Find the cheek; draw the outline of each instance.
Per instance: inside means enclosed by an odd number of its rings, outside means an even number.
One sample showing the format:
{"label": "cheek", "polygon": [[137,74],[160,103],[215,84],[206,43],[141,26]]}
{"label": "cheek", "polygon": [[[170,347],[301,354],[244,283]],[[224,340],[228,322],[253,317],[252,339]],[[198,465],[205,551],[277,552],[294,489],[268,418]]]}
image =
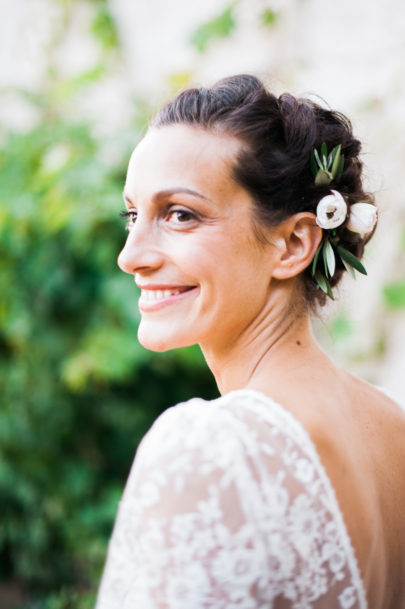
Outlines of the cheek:
{"label": "cheek", "polygon": [[213,225],[204,230],[186,235],[175,235],[166,242],[168,257],[184,277],[185,282],[190,282],[200,285],[203,294],[219,300],[249,299],[252,292],[260,293],[263,288],[267,290],[268,280],[270,276],[266,255],[256,238],[245,230],[235,230],[235,226],[230,225],[216,229]]}
{"label": "cheek", "polygon": [[220,238],[212,239],[206,238],[200,247],[190,254],[187,263],[200,271],[196,276],[204,290],[204,280],[206,284],[206,289],[215,291],[215,297],[228,302],[233,301],[243,302],[251,299],[254,295],[258,296],[266,294],[270,280],[271,270],[265,255],[259,248],[258,243],[253,243],[243,234],[232,236],[221,234]]}
{"label": "cheek", "polygon": [[199,284],[205,281],[209,278],[213,279],[216,274],[220,275],[223,264],[229,257],[226,252],[224,246],[223,234],[209,229],[203,229],[185,234],[169,235],[164,245],[164,249],[169,263],[175,266],[182,274],[195,280],[195,283]]}

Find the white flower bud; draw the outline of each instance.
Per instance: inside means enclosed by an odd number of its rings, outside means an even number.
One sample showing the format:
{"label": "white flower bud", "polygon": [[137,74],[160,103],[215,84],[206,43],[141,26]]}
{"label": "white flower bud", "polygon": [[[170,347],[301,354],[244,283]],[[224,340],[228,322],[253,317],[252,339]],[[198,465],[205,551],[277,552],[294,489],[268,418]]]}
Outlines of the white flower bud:
{"label": "white flower bud", "polygon": [[372,204],[364,202],[360,202],[351,205],[349,218],[347,223],[347,227],[350,231],[359,233],[363,239],[364,237],[373,230],[377,220],[377,208]]}
{"label": "white flower bud", "polygon": [[338,191],[332,190],[332,194],[323,197],[318,203],[316,211],[316,222],[322,229],[332,229],[337,227],[344,223],[347,213],[347,205],[342,195]]}

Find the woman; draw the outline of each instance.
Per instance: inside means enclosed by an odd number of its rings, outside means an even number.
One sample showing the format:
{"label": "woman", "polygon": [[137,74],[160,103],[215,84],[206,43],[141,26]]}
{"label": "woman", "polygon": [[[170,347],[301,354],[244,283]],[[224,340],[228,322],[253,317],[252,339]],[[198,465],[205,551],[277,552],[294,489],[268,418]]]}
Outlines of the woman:
{"label": "woman", "polygon": [[360,143],[353,137],[349,121],[339,114],[285,94],[277,99],[254,76],[240,75],[222,80],[210,89],[188,89],[162,109],[131,156],[124,193],[129,237],[119,257],[119,267],[132,275],[141,290],[139,340],[148,349],[160,351],[199,343],[223,396],[209,403],[197,398],[167,410],[153,425],[140,445],[119,509],[96,609],[171,609],[342,608],[398,609],[405,606],[405,527],[404,508],[405,418],[398,405],[374,387],[336,366],[317,344],[310,330],[309,314],[326,301],[346,270],[366,272],[359,259],[375,228],[377,213],[371,197],[363,192],[361,180]]}

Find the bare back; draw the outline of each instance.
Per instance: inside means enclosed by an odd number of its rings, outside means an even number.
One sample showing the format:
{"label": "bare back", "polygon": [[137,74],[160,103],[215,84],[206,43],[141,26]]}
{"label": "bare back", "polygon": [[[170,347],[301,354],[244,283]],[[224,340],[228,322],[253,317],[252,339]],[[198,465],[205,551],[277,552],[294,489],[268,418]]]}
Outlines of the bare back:
{"label": "bare back", "polygon": [[347,414],[342,412],[342,434],[332,434],[336,449],[335,463],[330,463],[329,469],[358,558],[371,609],[396,609],[405,605],[405,580],[404,576],[405,554],[405,520],[404,516],[405,496],[405,481],[403,471],[405,460],[405,417],[400,408],[387,397],[364,382],[349,375],[346,391],[350,399],[347,403]]}
{"label": "bare back", "polygon": [[314,384],[309,388],[307,405],[302,408],[303,386],[299,384],[299,399],[293,388],[280,399],[304,425],[311,436],[334,487],[355,552],[364,584],[370,609],[398,609],[405,606],[405,479],[404,475],[405,453],[405,416],[400,407],[384,394],[367,383],[342,370],[335,385],[331,387],[330,380],[316,386],[317,396],[314,400]]}

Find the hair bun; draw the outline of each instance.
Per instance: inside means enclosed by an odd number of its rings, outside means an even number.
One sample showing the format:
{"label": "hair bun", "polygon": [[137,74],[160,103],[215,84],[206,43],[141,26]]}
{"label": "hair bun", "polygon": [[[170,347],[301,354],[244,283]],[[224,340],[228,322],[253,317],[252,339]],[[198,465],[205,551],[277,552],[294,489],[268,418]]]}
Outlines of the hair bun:
{"label": "hair bun", "polygon": [[285,138],[287,149],[294,153],[300,154],[304,160],[307,152],[309,154],[316,136],[316,120],[313,108],[306,100],[298,99],[288,93],[283,93],[278,99],[279,106],[283,121]]}

